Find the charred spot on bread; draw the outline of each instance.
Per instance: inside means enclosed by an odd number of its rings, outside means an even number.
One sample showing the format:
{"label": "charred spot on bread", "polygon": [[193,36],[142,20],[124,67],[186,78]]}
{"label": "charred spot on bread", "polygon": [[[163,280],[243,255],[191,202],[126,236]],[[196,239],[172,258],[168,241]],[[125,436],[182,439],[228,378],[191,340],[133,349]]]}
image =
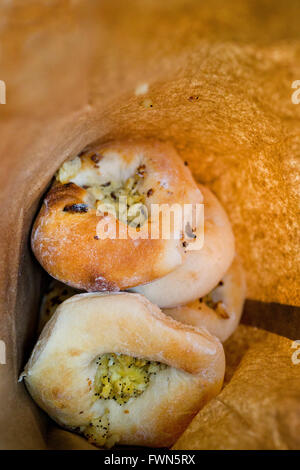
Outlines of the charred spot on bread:
{"label": "charred spot on bread", "polygon": [[152,189],[151,187],[147,192],[147,197],[149,197],[153,195],[154,191],[153,187]]}
{"label": "charred spot on bread", "polygon": [[70,201],[70,205],[75,203],[74,200],[78,203],[82,202],[82,198],[86,192],[84,190],[72,182],[64,184],[57,182],[55,182],[48,194],[47,194],[43,204],[50,208],[59,204],[66,201],[66,199]]}
{"label": "charred spot on bread", "polygon": [[93,162],[97,164],[98,163],[100,162],[101,158],[103,158],[103,156],[97,153],[94,154],[90,157]]}
{"label": "charred spot on bread", "polygon": [[187,236],[191,239],[193,239],[197,238],[196,234],[194,233],[195,229],[192,229],[192,228],[189,222],[188,221],[185,227],[185,232]]}
{"label": "charred spot on bread", "polygon": [[64,212],[79,213],[84,213],[88,212],[88,208],[87,204],[81,203],[78,203],[74,204],[66,205],[63,209]]}

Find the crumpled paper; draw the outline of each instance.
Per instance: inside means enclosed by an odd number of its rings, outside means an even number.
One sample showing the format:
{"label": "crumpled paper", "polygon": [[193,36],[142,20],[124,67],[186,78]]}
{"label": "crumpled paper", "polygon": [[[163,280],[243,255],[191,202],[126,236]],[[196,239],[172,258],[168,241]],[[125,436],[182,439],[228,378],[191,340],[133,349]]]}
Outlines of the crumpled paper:
{"label": "crumpled paper", "polygon": [[297,348],[294,342],[286,338],[252,327],[240,325],[235,333],[225,344],[225,348],[227,363],[225,385],[221,393],[207,404],[198,414],[176,443],[173,449],[240,450],[295,450],[300,448],[300,341]]}
{"label": "crumpled paper", "polygon": [[[5,404],[0,411],[0,448],[47,448],[47,419],[35,406],[17,379],[36,339],[36,323],[43,273],[31,253],[28,241],[32,222],[44,193],[53,175],[63,160],[75,154],[90,142],[130,136],[147,137],[171,141],[189,165],[197,180],[206,184],[216,193],[228,211],[236,235],[237,247],[247,272],[248,298],[268,302],[300,305],[297,281],[299,277],[298,218],[299,192],[297,178],[300,149],[299,128],[300,106],[292,103],[292,82],[300,78],[299,0],[284,2],[263,0],[255,2],[178,0],[163,3],[157,0],[104,0],[100,2],[53,0],[47,2],[14,0],[0,5],[0,79],[6,82],[6,105],[0,105],[0,199],[1,206],[0,269],[0,340],[6,344],[6,364],[0,364],[0,402]],[[143,95],[136,93],[138,86],[147,83],[148,92]],[[291,400],[291,409],[297,409],[297,404]]]}

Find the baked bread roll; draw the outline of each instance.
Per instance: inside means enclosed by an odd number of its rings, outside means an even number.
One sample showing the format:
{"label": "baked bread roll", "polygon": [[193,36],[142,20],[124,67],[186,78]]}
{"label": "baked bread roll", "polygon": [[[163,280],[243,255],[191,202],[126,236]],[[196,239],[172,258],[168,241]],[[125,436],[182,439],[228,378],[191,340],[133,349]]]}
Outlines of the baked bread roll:
{"label": "baked bread roll", "polygon": [[164,143],[152,142],[120,142],[99,146],[88,150],[70,161],[64,163],[56,175],[56,180],[47,195],[34,225],[31,239],[33,252],[41,264],[51,276],[75,288],[88,291],[118,291],[151,281],[165,275],[183,263],[186,250],[184,246],[192,241],[186,232],[179,234],[175,224],[170,223],[170,235],[167,240],[162,237],[155,238],[151,235],[156,228],[151,217],[151,204],[181,205],[188,204],[195,205],[202,202],[202,196],[189,170],[184,164],[172,146]]}
{"label": "baked bread roll", "polygon": [[92,293],[77,295],[63,302],[46,325],[21,376],[25,381],[27,389],[37,404],[61,426],[86,436],[89,441],[97,445],[110,447],[116,443],[130,445],[161,447],[172,445],[200,408],[220,391],[224,374],[224,353],[220,341],[205,330],[197,329],[179,323],[162,313],[159,308],[140,295],[128,293]]}
{"label": "baked bread roll", "polygon": [[205,295],[211,291],[218,283],[229,268],[234,258],[235,250],[234,237],[229,219],[225,211],[217,199],[210,190],[202,185],[198,185],[204,198],[204,240],[203,247],[199,250],[192,250],[187,252],[186,258],[183,264],[164,277],[145,285],[135,287],[131,290],[144,295],[152,302],[158,305],[162,308],[169,308],[188,303]]}
{"label": "baked bread roll", "polygon": [[238,325],[242,313],[246,292],[246,288],[245,275],[240,260],[236,257],[228,271],[216,287],[208,294],[186,305],[162,310],[168,315],[180,322],[199,328],[204,327],[212,334],[216,336],[223,342],[234,332]]}

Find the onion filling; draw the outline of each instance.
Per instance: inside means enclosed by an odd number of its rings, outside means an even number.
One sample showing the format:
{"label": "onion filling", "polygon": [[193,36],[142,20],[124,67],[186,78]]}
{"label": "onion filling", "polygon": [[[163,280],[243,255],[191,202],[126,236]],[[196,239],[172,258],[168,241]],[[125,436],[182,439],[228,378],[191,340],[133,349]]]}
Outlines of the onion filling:
{"label": "onion filling", "polygon": [[97,361],[98,365],[94,381],[94,389],[96,397],[102,399],[111,399],[116,401],[120,406],[128,402],[132,398],[136,398],[145,391],[149,384],[151,377],[167,367],[166,365],[158,362],[140,359],[121,354],[115,354],[105,354],[99,357]]}
{"label": "onion filling", "polygon": [[56,175],[56,180],[65,185],[73,180],[78,185],[77,177],[88,168],[90,172],[89,176],[83,177],[79,185],[87,191],[90,204],[96,207],[97,211],[103,213],[111,213],[118,219],[124,223],[134,227],[142,227],[148,218],[148,212],[145,205],[146,195],[140,192],[138,188],[139,184],[145,176],[146,170],[146,165],[141,165],[136,168],[135,173],[124,181],[106,181],[98,184],[101,165],[101,158],[95,166],[95,153],[85,154],[81,158],[77,156],[72,160],[63,163]]}

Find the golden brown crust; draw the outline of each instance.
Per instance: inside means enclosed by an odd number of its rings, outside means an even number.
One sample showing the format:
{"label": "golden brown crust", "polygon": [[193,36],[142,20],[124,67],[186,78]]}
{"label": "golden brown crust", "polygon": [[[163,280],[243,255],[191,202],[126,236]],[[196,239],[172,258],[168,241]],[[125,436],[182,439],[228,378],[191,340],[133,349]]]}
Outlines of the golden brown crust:
{"label": "golden brown crust", "polygon": [[[116,293],[114,294],[80,294],[69,299],[61,305],[44,329],[23,374],[29,391],[37,403],[58,423],[67,428],[83,427],[103,412],[104,406],[109,409],[111,426],[111,432],[119,434],[119,443],[137,445],[160,446],[171,445],[180,434],[194,415],[210,398],[218,393],[222,384],[224,372],[224,353],[220,342],[204,330],[198,330],[181,324],[166,316],[154,305],[138,294]],[[170,366],[158,373],[143,394],[120,407],[112,400],[94,400],[93,379],[95,374],[97,357],[108,352],[114,352],[161,362]]]}
{"label": "golden brown crust", "polygon": [[[102,218],[97,215],[95,207],[89,205],[87,191],[73,183],[63,184],[55,182],[45,199],[32,231],[32,248],[37,258],[44,268],[54,277],[71,286],[89,291],[116,290],[124,289],[144,283],[163,276],[182,263],[184,252],[180,240],[149,239],[97,239],[97,225]],[[142,188],[148,195],[147,204],[156,203],[200,203],[202,196],[190,173],[171,146],[160,143],[149,143],[123,142],[97,147],[97,153],[119,152],[124,164],[130,164],[137,155],[146,163],[147,173]],[[109,224],[116,224],[117,233],[123,224],[108,213],[107,220]]]}

